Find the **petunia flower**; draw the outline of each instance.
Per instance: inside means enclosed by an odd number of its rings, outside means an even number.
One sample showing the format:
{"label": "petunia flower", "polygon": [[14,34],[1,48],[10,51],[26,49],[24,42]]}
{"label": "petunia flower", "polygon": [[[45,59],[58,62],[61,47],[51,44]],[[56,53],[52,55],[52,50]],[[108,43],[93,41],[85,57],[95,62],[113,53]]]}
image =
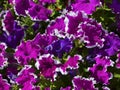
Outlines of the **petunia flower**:
{"label": "petunia flower", "polygon": [[107,67],[114,65],[113,64],[113,62],[107,57],[97,57],[99,56],[95,57],[96,64],[93,65],[93,67],[90,67],[89,70],[91,72],[91,76],[95,78],[95,80],[101,83],[106,85],[107,84],[109,83],[109,79],[111,79],[112,75],[111,73],[107,71]]}
{"label": "petunia flower", "polygon": [[[67,61],[58,68],[57,67],[57,71],[59,71],[63,74],[68,74],[69,73],[70,74],[70,70],[72,70],[78,69],[79,68],[79,64],[78,66],[80,60],[83,58],[79,55],[76,55],[72,57],[70,55],[67,59]],[[66,69],[71,69],[69,70]]]}
{"label": "petunia flower", "polygon": [[119,46],[120,48],[120,39],[116,34],[112,33],[111,33],[109,34],[105,37],[105,40],[104,47],[103,47],[105,52],[110,56],[114,55],[114,54],[120,50]]}
{"label": "petunia flower", "polygon": [[104,47],[103,46],[104,39],[102,35],[103,34],[103,30],[101,24],[97,23],[95,20],[91,19],[86,19],[84,22],[79,25],[78,30],[78,36],[83,39],[84,43],[86,43],[86,47],[88,48],[92,48],[96,46],[102,48],[100,47]]}
{"label": "petunia flower", "polygon": [[112,32],[110,33],[108,33],[104,35],[104,40],[105,40],[103,44],[105,45],[100,49],[101,48],[95,48],[94,51],[94,55],[96,53],[103,56],[111,56],[115,55],[119,50],[120,52],[120,39],[117,35]]}
{"label": "petunia flower", "polygon": [[38,33],[33,40],[33,43],[37,45],[38,46],[39,46],[41,56],[43,54],[44,54],[48,53],[46,49],[45,48],[49,45],[53,43],[53,42],[57,40],[57,38],[58,37],[54,36],[43,34]]}
{"label": "petunia flower", "polygon": [[36,79],[34,78],[36,78],[34,74],[34,68],[33,70],[30,66],[26,66],[18,73],[18,77],[14,80],[18,83],[17,84],[22,86],[22,90],[28,90],[26,89],[30,90],[33,90],[35,82],[36,82]]}
{"label": "petunia flower", "polygon": [[16,20],[13,25],[13,29],[11,33],[9,34],[4,31],[2,31],[2,34],[0,36],[0,41],[6,43],[8,47],[15,48],[16,48],[17,44],[18,46],[20,42],[23,38],[24,36],[24,31],[25,29],[18,24]]}
{"label": "petunia flower", "polygon": [[55,20],[51,21],[50,25],[47,27],[46,34],[51,35],[57,35],[55,36],[60,35],[64,34],[65,30],[65,26],[64,17],[59,17]]}
{"label": "petunia flower", "polygon": [[54,55],[60,58],[62,58],[63,54],[67,53],[71,50],[72,46],[72,42],[67,38],[63,39],[61,39],[54,42],[46,47],[46,49],[49,53]]}
{"label": "petunia flower", "polygon": [[[86,14],[82,12],[78,12],[70,11],[71,12],[67,13],[65,20],[66,24],[66,28],[65,29],[67,33],[71,34],[75,37],[77,37],[78,28],[79,24],[83,22],[88,18]],[[68,19],[68,20],[67,21],[67,19]]]}
{"label": "petunia flower", "polygon": [[31,60],[32,59],[36,60],[36,59],[39,54],[39,47],[32,42],[32,41],[29,40],[25,42],[24,41],[22,42],[21,43],[17,48],[15,54],[14,54],[16,58],[17,58],[19,63],[23,65],[27,65]]}
{"label": "petunia flower", "polygon": [[97,90],[94,86],[95,83],[94,82],[92,79],[82,78],[81,76],[78,76],[74,77],[72,81],[74,89],[72,90]]}
{"label": "petunia flower", "polygon": [[39,64],[39,68],[41,75],[43,75],[45,78],[54,80],[54,77],[56,73],[55,71],[57,67],[57,66],[51,55],[47,56],[45,56],[41,57],[39,61],[38,60]]}
{"label": "petunia flower", "polygon": [[27,12],[29,16],[30,16],[32,20],[41,20],[39,21],[43,20],[47,20],[49,15],[51,15],[51,10],[49,10],[42,5],[41,4],[37,4],[31,1],[30,3],[30,7]]}
{"label": "petunia flower", "polygon": [[7,34],[11,34],[13,32],[14,24],[14,16],[13,16],[11,11],[7,11],[4,18],[2,24],[3,24],[2,27],[3,25],[3,29]]}
{"label": "petunia flower", "polygon": [[28,10],[29,6],[30,8],[30,4],[29,0],[14,0],[14,5],[15,3],[14,9],[16,12],[16,14],[26,16],[26,11],[24,10]]}
{"label": "petunia flower", "polygon": [[70,6],[72,6],[72,10],[75,11],[83,11],[88,14],[91,14],[95,11],[97,6],[100,6],[100,0],[75,0],[75,2]]}

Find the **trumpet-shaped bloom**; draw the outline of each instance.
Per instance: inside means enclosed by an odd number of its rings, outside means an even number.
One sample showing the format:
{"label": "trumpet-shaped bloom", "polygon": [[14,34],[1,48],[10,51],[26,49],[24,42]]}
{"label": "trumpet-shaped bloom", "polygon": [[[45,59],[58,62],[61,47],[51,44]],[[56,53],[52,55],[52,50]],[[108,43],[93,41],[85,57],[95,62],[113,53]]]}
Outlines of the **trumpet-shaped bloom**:
{"label": "trumpet-shaped bloom", "polygon": [[95,89],[94,85],[93,80],[88,79],[80,77],[81,76],[77,76],[75,77],[74,77],[72,82],[74,87],[74,90],[98,90],[96,89]]}
{"label": "trumpet-shaped bloom", "polygon": [[99,82],[103,83],[104,84],[108,84],[109,82],[110,77],[111,79],[111,72],[110,74],[107,70],[107,66],[108,67],[113,65],[113,62],[107,57],[101,57],[103,58],[99,57],[97,57],[95,58],[96,64],[92,65],[94,66],[89,68],[91,69],[89,69],[91,73],[91,77],[92,76]]}
{"label": "trumpet-shaped bloom", "polygon": [[21,42],[21,43],[17,48],[16,53],[15,51],[15,56],[18,60],[20,64],[25,65],[29,63],[31,59],[37,60],[36,59],[39,54],[39,47],[36,45],[31,41],[23,42],[25,41]]}
{"label": "trumpet-shaped bloom", "polygon": [[70,49],[71,51],[72,46],[72,42],[67,38],[63,39],[61,39],[52,43],[52,44],[47,46],[46,49],[48,52],[54,55],[60,57],[58,58],[62,58],[63,54],[68,53],[69,53]]}
{"label": "trumpet-shaped bloom", "polygon": [[100,5],[100,0],[75,0],[75,1],[72,5],[73,11],[83,11],[88,14],[92,14],[96,9],[96,7]]}

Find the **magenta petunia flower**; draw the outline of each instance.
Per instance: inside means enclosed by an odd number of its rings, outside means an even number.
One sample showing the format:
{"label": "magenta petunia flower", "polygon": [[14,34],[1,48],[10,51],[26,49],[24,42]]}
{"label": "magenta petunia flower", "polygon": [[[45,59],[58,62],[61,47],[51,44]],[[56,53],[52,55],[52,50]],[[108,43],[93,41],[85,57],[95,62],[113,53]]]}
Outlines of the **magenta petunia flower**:
{"label": "magenta petunia flower", "polygon": [[110,72],[107,72],[107,67],[114,65],[113,64],[113,62],[107,57],[97,57],[95,58],[96,64],[94,64],[92,68],[91,66],[89,70],[91,72],[91,76],[95,78],[98,82],[100,82],[104,84],[108,84],[109,82],[109,78],[110,80],[112,76]]}
{"label": "magenta petunia flower", "polygon": [[62,63],[61,67],[57,70],[59,71],[60,68],[61,73],[63,74],[67,74],[67,72],[68,74],[67,69],[78,69],[79,68],[78,63],[79,65],[79,60],[83,59],[82,58],[80,55],[76,55],[72,57],[70,55],[67,60],[63,65]]}
{"label": "magenta petunia flower", "polygon": [[74,77],[72,81],[74,89],[72,90],[98,90],[94,87],[94,83],[93,80],[88,79],[84,78],[80,77],[82,76],[77,76],[75,77]]}
{"label": "magenta petunia flower", "polygon": [[86,47],[91,48],[96,46],[99,47],[103,47],[104,38],[102,36],[103,30],[101,25],[94,20],[90,19],[85,20],[83,23],[82,22],[78,28],[78,36],[82,38],[83,38],[84,43],[86,43]]}
{"label": "magenta petunia flower", "polygon": [[33,85],[36,81],[34,73],[34,69],[30,68],[32,67],[26,66],[18,73],[18,77],[14,80],[19,84],[17,85],[21,85],[22,86],[22,90],[34,90],[33,87],[34,89],[34,85]]}
{"label": "magenta petunia flower", "polygon": [[[84,21],[88,18],[86,14],[82,12],[74,12],[72,11],[67,14],[65,19],[66,23],[67,24],[69,25],[65,27],[68,27],[66,29],[67,33],[72,34],[75,38],[77,36],[78,28],[79,24]],[[67,19],[68,19],[68,20],[67,21]]]}
{"label": "magenta petunia flower", "polygon": [[29,10],[28,9],[30,6],[29,0],[14,0],[14,4],[15,4],[14,8],[17,14],[20,15],[26,16],[26,14],[25,10]]}
{"label": "magenta petunia flower", "polygon": [[13,32],[14,20],[14,16],[13,16],[11,11],[7,11],[4,18],[2,23],[3,25],[3,30],[9,34]]}
{"label": "magenta petunia flower", "polygon": [[63,16],[62,15],[58,17],[57,18],[56,20],[52,21],[51,22],[51,23],[48,27],[46,33],[49,35],[54,35],[58,37],[63,38],[68,37],[69,38],[73,37],[76,38],[77,36],[78,28],[79,24],[85,20],[86,18],[87,20],[87,15],[85,13],[81,12],[75,12],[71,11],[69,12]]}
{"label": "magenta petunia flower", "polygon": [[47,53],[47,50],[45,48],[52,43],[58,39],[56,38],[58,37],[54,36],[43,34],[38,33],[33,40],[33,43],[37,45],[38,47],[39,45],[40,53],[41,55]]}
{"label": "magenta petunia flower", "polygon": [[64,34],[65,30],[65,26],[64,17],[58,17],[57,19],[51,22],[47,29],[46,34],[51,35],[56,35],[57,36],[59,34]]}
{"label": "magenta petunia flower", "polygon": [[51,15],[52,11],[51,13],[51,10],[49,10],[42,5],[41,4],[37,4],[31,1],[30,4],[30,8],[28,9],[28,13],[32,20],[47,20],[49,15]]}
{"label": "magenta petunia flower", "polygon": [[10,86],[7,82],[7,81],[3,79],[1,73],[0,75],[0,90],[10,90]]}
{"label": "magenta petunia flower", "polygon": [[55,73],[56,75],[55,71],[57,67],[56,63],[55,62],[52,58],[52,56],[43,56],[45,57],[41,57],[39,61],[39,67],[41,75],[43,75],[45,78],[52,79],[53,81],[54,77]]}
{"label": "magenta petunia flower", "polygon": [[96,7],[100,5],[100,0],[75,0],[75,1],[72,5],[72,10],[75,11],[83,11],[88,14],[92,14],[96,9]]}
{"label": "magenta petunia flower", "polygon": [[25,42],[24,41],[22,42],[21,43],[17,48],[15,54],[14,54],[16,58],[17,58],[19,63],[23,65],[25,65],[29,63],[31,59],[34,59],[35,60],[39,54],[39,47],[32,42],[32,41],[29,40]]}

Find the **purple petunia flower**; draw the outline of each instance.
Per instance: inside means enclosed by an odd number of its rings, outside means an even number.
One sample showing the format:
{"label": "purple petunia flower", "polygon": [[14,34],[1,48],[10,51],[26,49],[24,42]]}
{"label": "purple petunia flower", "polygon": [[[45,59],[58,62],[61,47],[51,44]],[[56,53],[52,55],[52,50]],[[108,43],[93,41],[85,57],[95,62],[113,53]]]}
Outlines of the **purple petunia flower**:
{"label": "purple petunia flower", "polygon": [[97,21],[90,19],[85,20],[83,23],[82,22],[78,28],[78,36],[79,36],[84,39],[83,40],[87,45],[85,46],[89,48],[97,46],[98,47],[103,47],[104,38],[102,36],[103,30],[101,25],[96,22]]}
{"label": "purple petunia flower", "polygon": [[16,48],[16,47],[20,42],[23,38],[24,36],[24,32],[25,28],[21,27],[17,21],[15,21],[11,11],[7,11],[2,23],[3,28],[4,32],[3,30],[0,36],[0,41],[6,43],[7,45],[8,46],[12,48]]}
{"label": "purple petunia flower", "polygon": [[10,90],[10,85],[6,82],[7,81],[3,79],[1,73],[0,75],[0,90]]}
{"label": "purple petunia flower", "polygon": [[80,77],[81,76],[78,76],[74,77],[72,81],[74,88],[73,90],[98,90],[94,87],[94,83],[93,80],[88,79]]}
{"label": "purple petunia flower", "polygon": [[113,10],[114,13],[119,14],[120,12],[120,1],[118,0],[112,0],[112,4],[110,6]]}
{"label": "purple petunia flower", "polygon": [[[120,51],[120,38],[116,35],[113,33],[111,33],[107,35],[106,34],[104,46],[103,48],[106,53],[110,56],[114,55],[116,52]],[[102,49],[102,51],[103,51],[103,50]]]}
{"label": "purple petunia flower", "polygon": [[[82,12],[76,12],[70,11],[66,16],[65,20],[67,25],[65,29],[67,32],[67,33],[71,34],[75,37],[77,37],[78,27],[81,22],[83,22],[88,18],[86,14]],[[67,21],[67,19],[68,19],[68,20]]]}
{"label": "purple petunia flower", "polygon": [[75,0],[75,1],[72,5],[72,10],[75,11],[83,11],[88,14],[92,14],[96,9],[97,8],[95,7],[100,5],[100,0]]}
{"label": "purple petunia flower", "polygon": [[61,86],[60,90],[71,90],[71,86],[68,86],[64,88],[62,87]]}
{"label": "purple petunia flower", "polygon": [[52,58],[52,56],[44,56],[40,58],[39,63],[39,68],[41,72],[40,71],[41,75],[42,75],[46,78],[51,79],[53,80],[55,75],[55,71],[57,67],[56,63],[55,62]]}
{"label": "purple petunia flower", "polygon": [[3,21],[2,25],[3,23],[2,27],[3,25],[3,29],[7,34],[11,34],[13,32],[14,22],[14,18],[11,11],[7,11],[5,16],[3,20]]}
{"label": "purple petunia flower", "polygon": [[17,14],[20,15],[26,16],[26,14],[25,10],[28,10],[29,6],[30,8],[30,4],[29,0],[14,0],[14,4],[15,4],[14,8]]}
{"label": "purple petunia flower", "polygon": [[57,71],[61,70],[59,71],[63,74],[67,74],[67,72],[68,74],[67,69],[72,69],[70,70],[74,69],[78,69],[79,68],[78,63],[79,65],[79,60],[83,59],[82,58],[80,55],[76,55],[73,57],[69,56],[66,62],[60,66],[60,67]]}
{"label": "purple petunia flower", "polygon": [[19,72],[18,76],[15,80],[18,84],[22,86],[22,90],[34,90],[33,87],[34,89],[34,85],[33,85],[36,81],[34,73],[33,75],[34,71],[35,70],[30,67],[30,66],[26,66],[20,71],[22,72]]}
{"label": "purple petunia flower", "polygon": [[35,4],[35,3],[31,1],[30,4],[30,8],[28,9],[28,13],[32,20],[47,20],[49,15],[51,15],[52,11],[51,13],[51,10],[49,10],[42,5],[40,4]]}
{"label": "purple petunia flower", "polygon": [[18,60],[19,63],[23,65],[25,65],[29,63],[31,59],[34,59],[35,60],[39,54],[39,47],[32,42],[32,41],[29,40],[25,42],[24,41],[22,42],[21,43],[17,48],[16,53],[15,51],[15,56]]}
{"label": "purple petunia flower", "polygon": [[13,29],[11,33],[11,34],[8,35],[6,32],[2,31],[2,34],[0,36],[0,41],[6,43],[8,47],[15,48],[16,48],[17,44],[18,46],[20,42],[23,38],[24,36],[24,30],[26,30],[19,25],[18,24],[15,20],[13,27]]}
{"label": "purple petunia flower", "polygon": [[113,33],[109,33],[105,35],[104,34],[104,38],[105,40],[103,44],[105,45],[100,49],[98,48],[95,48],[94,52],[100,55],[105,56],[111,56],[115,54],[119,51],[120,51],[120,39],[117,35],[112,32]]}
{"label": "purple petunia flower", "polygon": [[63,39],[61,39],[52,43],[52,44],[47,46],[46,49],[49,53],[59,57],[60,58],[62,58],[63,54],[66,53],[67,53],[71,50],[72,46],[72,42],[67,38]]}
{"label": "purple petunia flower", "polygon": [[81,12],[76,12],[76,13],[72,11],[69,12],[64,16],[61,15],[61,16],[56,19],[56,20],[51,22],[51,23],[48,27],[46,33],[49,35],[54,35],[58,37],[63,38],[68,37],[69,38],[73,37],[76,38],[77,36],[78,28],[79,24],[85,20],[86,18],[87,20],[87,15],[85,13]]}
{"label": "purple petunia flower", "polygon": [[38,47],[39,45],[40,51],[41,56],[42,54],[46,54],[47,52],[48,51],[44,49],[53,42],[57,40],[57,37],[56,36],[52,36],[44,34],[42,34],[38,33],[33,40],[33,43],[37,45]]}
{"label": "purple petunia flower", "polygon": [[64,34],[65,30],[65,26],[64,17],[59,17],[54,21],[52,21],[50,25],[49,25],[47,29],[46,34],[51,35],[53,35]]}
{"label": "purple petunia flower", "polygon": [[109,82],[109,78],[110,80],[112,76],[111,73],[107,72],[107,67],[114,65],[113,64],[113,62],[107,57],[97,57],[95,58],[96,64],[94,64],[92,68],[91,66],[89,70],[91,72],[91,76],[95,78],[98,82],[100,82],[104,84],[108,84]]}

